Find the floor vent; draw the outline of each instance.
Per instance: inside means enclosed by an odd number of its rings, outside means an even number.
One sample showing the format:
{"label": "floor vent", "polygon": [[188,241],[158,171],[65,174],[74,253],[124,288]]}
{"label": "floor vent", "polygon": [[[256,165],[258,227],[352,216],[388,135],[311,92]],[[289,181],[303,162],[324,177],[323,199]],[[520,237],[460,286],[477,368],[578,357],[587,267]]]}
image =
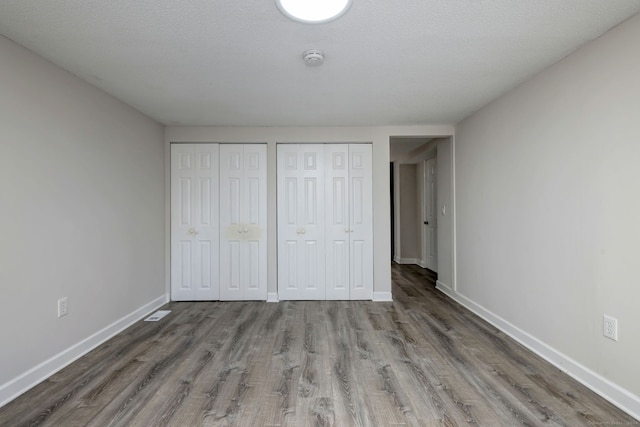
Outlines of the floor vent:
{"label": "floor vent", "polygon": [[154,322],[160,320],[171,312],[171,310],[158,310],[145,319],[143,320],[146,321],[150,321]]}

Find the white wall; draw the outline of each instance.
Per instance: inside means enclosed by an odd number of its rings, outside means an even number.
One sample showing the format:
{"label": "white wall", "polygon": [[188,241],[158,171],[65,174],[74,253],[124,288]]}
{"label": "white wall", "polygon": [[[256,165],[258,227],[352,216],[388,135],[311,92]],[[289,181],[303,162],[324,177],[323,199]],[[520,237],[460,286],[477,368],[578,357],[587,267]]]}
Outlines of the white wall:
{"label": "white wall", "polygon": [[[5,38],[0,37],[0,221],[0,331],[0,404],[39,380],[126,323],[165,299],[164,256],[164,139],[162,126]],[[68,296],[69,315],[57,319],[57,299]]]}
{"label": "white wall", "polygon": [[400,216],[399,220],[400,224],[400,254],[401,262],[416,263],[420,256],[420,252],[418,247],[420,230],[417,226],[418,217],[417,214],[417,169],[415,164],[399,164],[399,188]]}
{"label": "white wall", "polygon": [[[457,297],[517,335],[544,355],[605,394],[638,416],[640,412],[640,283],[638,279],[640,227],[640,56],[637,49],[640,36],[640,16],[635,16],[463,121],[456,129],[455,156],[457,259]],[[619,320],[619,340],[615,342],[603,337],[602,314],[611,315]]]}
{"label": "white wall", "polygon": [[455,286],[455,254],[456,250],[455,245],[455,231],[454,226],[456,209],[453,203],[454,197],[453,144],[452,138],[447,138],[438,140],[437,145],[437,180],[436,184],[437,224],[438,278],[437,282],[439,286],[445,286],[452,290]]}
{"label": "white wall", "polygon": [[[454,133],[451,125],[437,126],[373,127],[313,127],[299,128],[259,127],[251,128],[229,127],[166,127],[166,151],[168,152],[170,142],[268,143],[268,221],[269,227],[267,231],[269,252],[268,263],[268,292],[274,295],[277,291],[277,269],[276,254],[277,250],[276,231],[276,143],[326,143],[371,142],[373,149],[373,184],[374,250],[374,299],[391,298],[390,245],[390,212],[389,139],[394,136],[450,135]],[[167,201],[166,209],[168,230],[169,206]],[[169,180],[166,184],[168,202]],[[168,266],[169,255],[166,251]],[[167,289],[171,286],[167,280]],[[170,164],[166,163],[167,172]]]}

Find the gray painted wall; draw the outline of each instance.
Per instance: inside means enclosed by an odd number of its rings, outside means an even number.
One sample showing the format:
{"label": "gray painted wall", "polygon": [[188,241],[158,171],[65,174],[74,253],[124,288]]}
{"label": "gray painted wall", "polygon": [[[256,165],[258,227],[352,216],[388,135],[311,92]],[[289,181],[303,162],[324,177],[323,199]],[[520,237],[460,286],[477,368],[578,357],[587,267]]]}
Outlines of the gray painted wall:
{"label": "gray painted wall", "polygon": [[[495,315],[540,349],[608,390],[618,401],[625,401],[628,409],[640,415],[640,285],[638,279],[638,243],[640,239],[640,57],[637,53],[640,36],[640,16],[636,16],[466,119],[456,128],[455,149],[455,187],[457,248],[457,292],[469,301]],[[619,340],[615,342],[603,337],[603,313],[619,320]]]}
{"label": "gray painted wall", "polygon": [[[0,180],[0,300],[4,303],[0,315],[0,404],[32,380],[61,361],[52,359],[140,308],[165,295],[164,266],[164,133],[161,125],[5,38],[0,37]],[[68,296],[69,314],[63,318],[57,318],[57,299]]]}
{"label": "gray painted wall", "polygon": [[421,231],[417,226],[418,222],[417,177],[417,171],[416,164],[399,164],[399,174],[400,180],[399,185],[400,219],[400,248],[401,258],[406,259],[417,259],[421,256],[419,246],[420,240],[419,235]]}

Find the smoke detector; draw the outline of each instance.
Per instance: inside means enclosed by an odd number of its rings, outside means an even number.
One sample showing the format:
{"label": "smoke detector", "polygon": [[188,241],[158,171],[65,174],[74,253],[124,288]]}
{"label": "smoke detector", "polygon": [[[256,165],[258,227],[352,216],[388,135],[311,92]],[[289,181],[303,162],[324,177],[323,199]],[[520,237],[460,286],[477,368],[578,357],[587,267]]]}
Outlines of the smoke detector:
{"label": "smoke detector", "polygon": [[306,64],[312,66],[321,65],[324,60],[324,54],[321,50],[317,49],[310,49],[303,52],[303,58]]}

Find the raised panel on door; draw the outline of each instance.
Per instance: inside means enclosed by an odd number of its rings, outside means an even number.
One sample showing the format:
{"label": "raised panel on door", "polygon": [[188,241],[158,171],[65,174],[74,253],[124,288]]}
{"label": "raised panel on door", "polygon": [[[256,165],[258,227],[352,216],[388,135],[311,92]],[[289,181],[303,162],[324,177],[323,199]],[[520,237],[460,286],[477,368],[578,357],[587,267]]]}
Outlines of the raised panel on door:
{"label": "raised panel on door", "polygon": [[349,213],[349,145],[345,144],[327,144],[325,148],[325,185],[326,257],[325,261],[326,279],[326,299],[346,300],[350,299],[350,239],[351,231]]}
{"label": "raised panel on door", "polygon": [[220,299],[225,300],[266,300],[267,292],[266,284],[267,274],[266,256],[267,252],[266,239],[266,144],[220,144],[220,222],[221,234],[220,265]]}
{"label": "raised panel on door", "polygon": [[373,299],[373,227],[372,204],[372,146],[368,144],[349,144],[349,166],[350,246],[350,299],[354,300]]}
{"label": "raised panel on door", "polygon": [[217,165],[218,161],[218,147],[214,144],[171,144],[171,300],[215,300],[219,298],[218,269],[218,199],[217,195],[218,185]]}
{"label": "raised panel on door", "polygon": [[278,231],[278,293],[281,300],[293,299],[298,300],[325,299],[324,258],[325,252],[324,229],[324,188],[323,173],[324,163],[323,146],[316,144],[280,144],[277,149]]}

